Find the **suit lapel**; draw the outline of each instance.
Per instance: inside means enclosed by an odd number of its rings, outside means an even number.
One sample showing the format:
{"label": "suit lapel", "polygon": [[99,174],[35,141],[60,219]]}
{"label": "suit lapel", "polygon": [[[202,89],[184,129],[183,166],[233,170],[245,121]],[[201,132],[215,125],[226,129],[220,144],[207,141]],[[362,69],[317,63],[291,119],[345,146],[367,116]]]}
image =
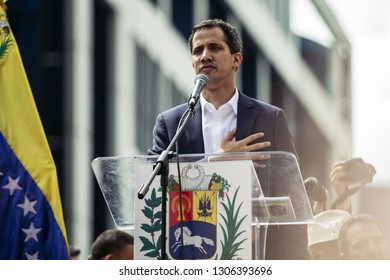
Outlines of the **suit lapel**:
{"label": "suit lapel", "polygon": [[254,132],[252,132],[254,125],[256,113],[254,110],[254,106],[251,99],[243,94],[241,93],[240,92],[239,97],[237,111],[237,123],[236,140],[241,140]]}
{"label": "suit lapel", "polygon": [[203,140],[202,123],[202,113],[201,109],[200,102],[196,105],[195,110],[195,115],[191,120],[186,129],[185,135],[187,145],[192,145],[189,147],[183,147],[187,154],[188,153],[204,153],[204,144]]}

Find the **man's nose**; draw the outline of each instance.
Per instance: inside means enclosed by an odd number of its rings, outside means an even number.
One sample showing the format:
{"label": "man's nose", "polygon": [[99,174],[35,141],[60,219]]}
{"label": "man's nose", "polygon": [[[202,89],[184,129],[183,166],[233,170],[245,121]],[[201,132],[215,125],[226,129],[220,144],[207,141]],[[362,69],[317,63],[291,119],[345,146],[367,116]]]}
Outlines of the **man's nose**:
{"label": "man's nose", "polygon": [[211,61],[212,59],[212,57],[210,51],[206,48],[205,48],[202,53],[201,59],[202,63],[204,61]]}

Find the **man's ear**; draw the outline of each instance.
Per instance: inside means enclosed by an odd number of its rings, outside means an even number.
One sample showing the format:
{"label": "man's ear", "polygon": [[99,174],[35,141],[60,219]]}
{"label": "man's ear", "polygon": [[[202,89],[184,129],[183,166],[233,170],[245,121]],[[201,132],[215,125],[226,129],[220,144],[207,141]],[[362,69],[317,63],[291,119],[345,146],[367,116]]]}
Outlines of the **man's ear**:
{"label": "man's ear", "polygon": [[242,54],[238,52],[238,53],[233,54],[233,64],[237,69],[241,64],[243,59]]}

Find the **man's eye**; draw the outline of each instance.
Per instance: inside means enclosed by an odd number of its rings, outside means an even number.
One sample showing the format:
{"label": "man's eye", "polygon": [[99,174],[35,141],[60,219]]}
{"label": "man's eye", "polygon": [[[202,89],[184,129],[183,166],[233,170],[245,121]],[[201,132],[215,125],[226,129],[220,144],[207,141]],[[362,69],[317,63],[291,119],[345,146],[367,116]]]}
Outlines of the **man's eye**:
{"label": "man's eye", "polygon": [[201,53],[201,49],[194,49],[193,52],[193,54],[197,54]]}
{"label": "man's eye", "polygon": [[212,50],[219,50],[223,48],[219,45],[211,45],[210,48]]}

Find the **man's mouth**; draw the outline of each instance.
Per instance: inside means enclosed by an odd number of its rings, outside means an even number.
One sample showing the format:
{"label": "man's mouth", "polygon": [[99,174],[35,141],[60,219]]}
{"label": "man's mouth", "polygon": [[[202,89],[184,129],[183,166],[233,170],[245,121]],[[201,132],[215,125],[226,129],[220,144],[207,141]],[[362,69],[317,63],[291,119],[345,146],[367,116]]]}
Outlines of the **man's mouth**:
{"label": "man's mouth", "polygon": [[211,70],[216,69],[216,66],[212,65],[202,65],[200,68],[200,72],[207,72]]}

